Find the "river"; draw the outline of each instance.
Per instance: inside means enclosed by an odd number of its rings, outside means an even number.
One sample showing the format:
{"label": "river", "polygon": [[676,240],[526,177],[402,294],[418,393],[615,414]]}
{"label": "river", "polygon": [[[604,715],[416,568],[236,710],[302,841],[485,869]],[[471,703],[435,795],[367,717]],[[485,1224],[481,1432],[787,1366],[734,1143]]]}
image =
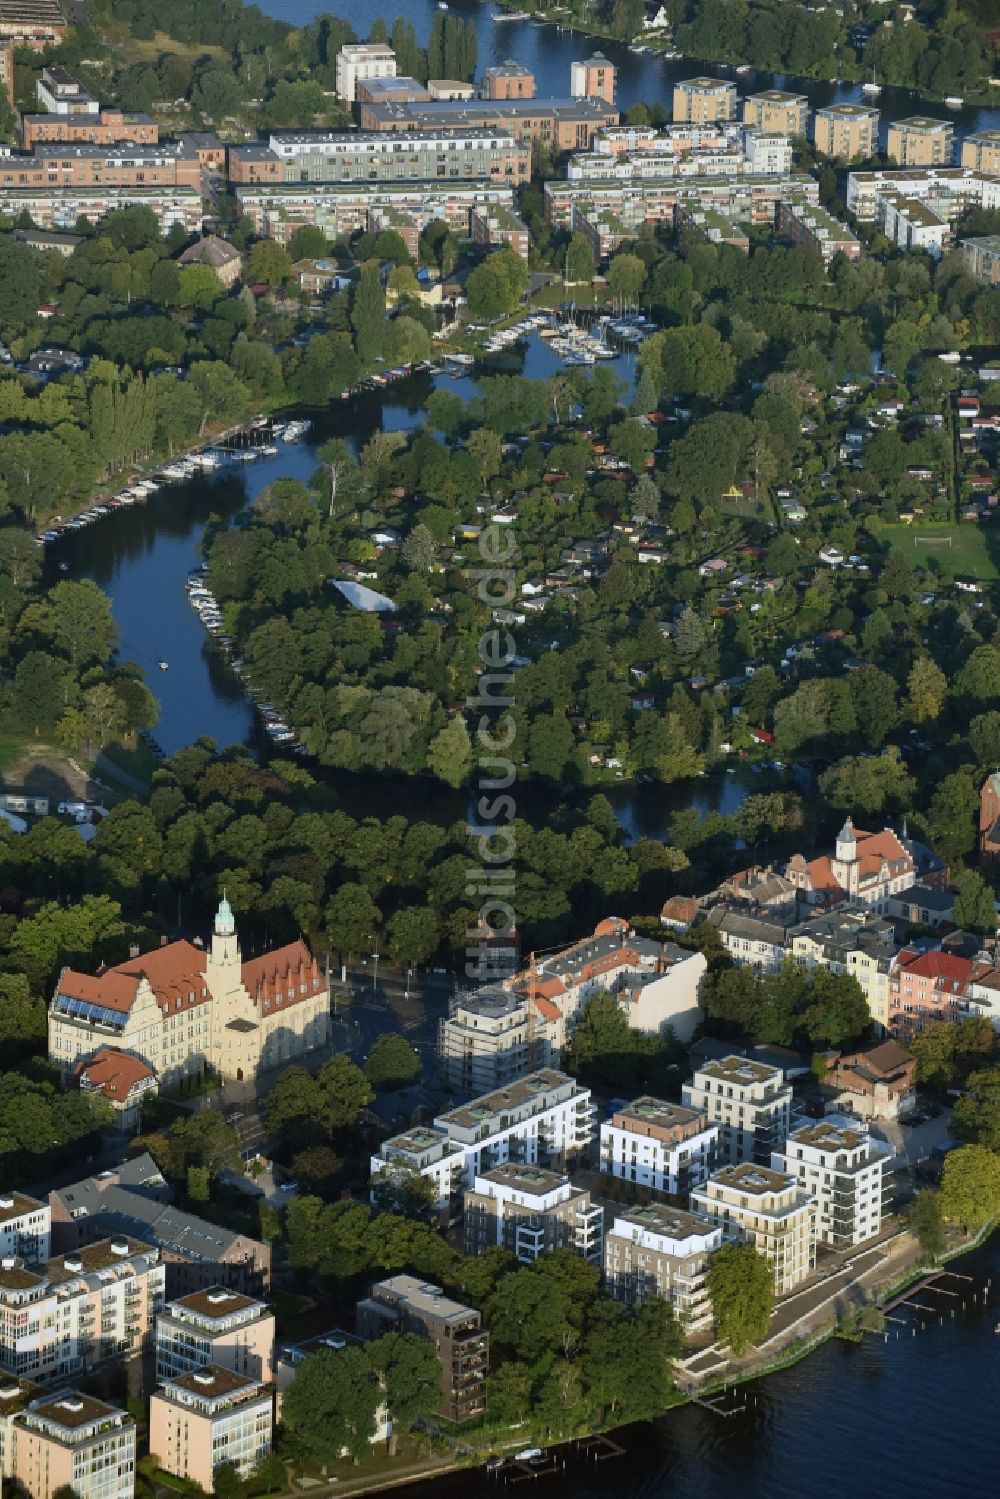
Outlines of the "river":
{"label": "river", "polygon": [[[493,22],[494,0],[451,0],[450,13],[475,21],[478,44],[477,77],[489,66],[512,57],[535,72],[538,96],[568,96],[570,64],[599,49],[613,60],[618,70],[618,103],[623,110],[635,103],[661,103],[670,109],[674,82],[704,73],[732,78],[732,70],[690,59],[665,59],[654,54],[633,54],[626,45],[533,21]],[[382,15],[389,25],[397,15],[413,23],[419,43],[425,44],[438,8],[433,0],[309,0],[260,0],[263,11],[299,27],[324,10],[350,21],[360,39],[367,37],[374,17]],[[884,149],[889,122],[916,113],[953,121],[959,141],[972,131],[1000,127],[1000,108],[964,108],[954,112],[938,102],[923,100],[905,90],[885,88],[879,98],[881,143]],[[772,87],[793,89],[808,96],[811,108],[863,99],[859,85],[793,78],[780,74],[752,71],[734,80],[741,95]]]}
{"label": "river", "polygon": [[[530,1484],[531,1499],[705,1499],[706,1494],[722,1499],[890,1499],[994,1499],[1000,1450],[996,1421],[997,1358],[1000,1348],[995,1334],[1000,1286],[1000,1235],[985,1246],[955,1263],[955,1271],[973,1280],[947,1279],[941,1283],[959,1295],[925,1294],[916,1299],[943,1307],[944,1320],[901,1309],[902,1324],[890,1323],[888,1340],[868,1335],[860,1345],[833,1339],[797,1365],[733,1391],[732,1406],[747,1405],[745,1412],[724,1417],[697,1406],[685,1406],[656,1421],[614,1433],[627,1454],[590,1467],[570,1451],[566,1473]],[[409,1499],[473,1499],[507,1492],[481,1470],[403,1489]]]}

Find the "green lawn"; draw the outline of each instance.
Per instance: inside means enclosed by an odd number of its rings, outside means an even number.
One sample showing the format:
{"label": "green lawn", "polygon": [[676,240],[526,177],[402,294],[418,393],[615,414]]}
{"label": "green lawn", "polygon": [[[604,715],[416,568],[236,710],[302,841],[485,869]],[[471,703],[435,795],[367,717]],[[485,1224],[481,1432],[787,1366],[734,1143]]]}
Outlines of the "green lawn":
{"label": "green lawn", "polygon": [[[993,533],[973,523],[941,523],[920,527],[901,522],[878,527],[878,538],[886,540],[893,548],[901,551],[911,563],[926,567],[931,558],[938,557],[958,575],[968,575],[985,581],[1000,577],[1000,529]],[[942,542],[929,542],[921,538],[942,538],[949,536],[953,539],[950,546]]]}
{"label": "green lawn", "polygon": [[5,774],[19,761],[24,749],[24,743],[8,734],[0,735],[0,776]]}

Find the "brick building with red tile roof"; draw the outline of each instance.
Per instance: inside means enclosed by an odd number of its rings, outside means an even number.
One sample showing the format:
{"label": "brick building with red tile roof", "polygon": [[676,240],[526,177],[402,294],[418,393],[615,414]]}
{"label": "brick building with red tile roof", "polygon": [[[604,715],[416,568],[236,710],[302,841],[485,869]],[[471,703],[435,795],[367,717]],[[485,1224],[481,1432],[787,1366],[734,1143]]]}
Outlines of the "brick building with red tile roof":
{"label": "brick building with red tile roof", "polygon": [[855,829],[849,817],[837,837],[834,856],[824,855],[808,861],[802,854],[795,854],[786,866],[785,875],[809,904],[831,906],[848,903],[869,908],[881,914],[887,913],[889,897],[913,886],[916,878],[916,866],[913,856],[893,830],[886,828],[877,833]]}

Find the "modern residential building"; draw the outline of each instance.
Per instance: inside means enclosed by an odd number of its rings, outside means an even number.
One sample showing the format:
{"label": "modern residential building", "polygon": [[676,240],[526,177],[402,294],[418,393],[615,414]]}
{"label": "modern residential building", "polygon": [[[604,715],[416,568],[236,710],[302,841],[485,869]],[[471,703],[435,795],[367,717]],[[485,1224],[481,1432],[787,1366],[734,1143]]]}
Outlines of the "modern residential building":
{"label": "modern residential building", "polygon": [[248,218],[259,236],[275,238],[286,246],[302,224],[315,224],[331,241],[367,227],[372,207],[379,203],[410,215],[423,226],[438,218],[460,233],[468,233],[472,209],[481,206],[513,207],[513,182],[507,178],[497,181],[474,179],[463,182],[418,181],[367,187],[362,183],[288,185],[284,183],[263,183],[252,186],[237,186],[235,193],[238,216]]}
{"label": "modern residential building", "polygon": [[588,149],[596,133],[619,121],[619,110],[599,97],[546,99],[447,101],[370,105],[360,106],[359,119],[362,130],[399,136],[416,131],[434,136],[443,133],[483,130],[491,135],[510,134],[522,142],[546,144],[554,153]]}
{"label": "modern residential building", "polygon": [[749,253],[749,237],[745,229],[715,208],[699,209],[696,205],[677,203],[675,226],[679,233],[683,232],[700,237],[705,242],[733,247],[744,253]]}
{"label": "modern residential building", "polygon": [[486,1385],[489,1357],[489,1334],[482,1328],[480,1312],[451,1299],[437,1286],[409,1275],[398,1275],[373,1286],[369,1297],[357,1305],[357,1330],[364,1338],[375,1338],[392,1329],[426,1336],[434,1344],[442,1369],[442,1402],[440,1414],[447,1420],[462,1421],[482,1413],[486,1403]]}
{"label": "modern residential building", "polygon": [[209,234],[203,236],[187,247],[177,257],[177,264],[182,267],[194,264],[207,265],[213,272],[223,288],[230,289],[240,280],[242,273],[242,254],[236,247],[218,235]]}
{"label": "modern residential building", "polygon": [[214,1286],[169,1302],[157,1318],[155,1332],[156,1372],[158,1378],[170,1378],[197,1370],[209,1363],[265,1384],[272,1383],[274,1368],[274,1314],[266,1303],[223,1286]]}
{"label": "modern residential building", "polygon": [[398,76],[357,80],[355,103],[416,102],[429,102],[432,96],[428,88],[412,77]]}
{"label": "modern residential building", "polygon": [[0,1480],[10,1483],[15,1477],[16,1445],[17,1430],[15,1420],[40,1393],[37,1384],[30,1380],[5,1378],[0,1381]]}
{"label": "modern residential building", "polygon": [[49,1054],[66,1077],[110,1042],[146,1062],[162,1083],[202,1074],[208,1066],[225,1078],[251,1078],[261,1069],[301,1056],[326,1042],[329,1026],[329,1000],[326,979],[301,940],[243,963],[231,908],[224,898],[218,909],[209,949],[181,940],[133,957],[94,976],[63,968],[49,1010]]}
{"label": "modern residential building", "polygon": [[133,1499],[135,1483],[136,1437],[135,1421],[127,1412],[74,1389],[64,1389],[34,1400],[15,1418],[14,1469],[17,1486],[31,1499],[52,1499],[58,1490],[70,1490],[80,1499]]}
{"label": "modern residential building", "polygon": [[827,1115],[822,1121],[803,1125],[790,1135],[784,1147],[772,1156],[772,1168],[794,1178],[816,1200],[816,1239],[836,1249],[850,1248],[878,1235],[882,1221],[884,1167],[891,1154],[889,1147],[873,1141],[866,1127],[836,1115]]}
{"label": "modern residential building", "polygon": [[12,41],[15,46],[26,47],[34,51],[43,51],[47,48],[60,44],[68,25],[56,0],[0,0],[0,41]]}
{"label": "modern residential building", "polygon": [[392,48],[386,44],[376,43],[360,43],[344,45],[336,56],[335,69],[335,81],[336,91],[340,99],[347,104],[353,104],[357,96],[357,85],[360,80],[396,77],[397,68],[396,57]]}
{"label": "modern residential building", "polygon": [[921,166],[951,165],[953,160],[955,131],[952,122],[923,116],[914,116],[889,123],[887,138],[887,154],[890,160],[904,167]]}
{"label": "modern residential building", "polygon": [[714,207],[747,224],[774,225],[777,202],[788,196],[805,196],[818,202],[818,181],[806,174],[792,173],[784,177],[725,174],[714,176],[702,174],[679,178],[670,168],[651,177],[622,181],[614,180],[610,161],[607,176],[599,180],[548,180],[543,187],[543,204],[546,221],[557,228],[569,227],[574,203],[583,200],[613,210],[629,228],[638,233],[645,224],[673,224],[677,203],[691,203],[698,207]]}
{"label": "modern residential building", "polygon": [[811,1273],[815,1266],[815,1199],[801,1187],[796,1177],[747,1162],[723,1167],[692,1193],[691,1208],[721,1226],[725,1241],[748,1242],[768,1261],[773,1270],[777,1295],[787,1295]]}
{"label": "modern residential building", "polygon": [[1000,173],[1000,130],[992,129],[967,135],[962,143],[961,156],[961,167],[972,168],[991,174]]}
{"label": "modern residential building", "polygon": [[[283,1343],[277,1348],[275,1368],[275,1421],[280,1420],[283,1399],[305,1359],[314,1354],[326,1351],[338,1352],[347,1347],[360,1345],[365,1341],[356,1334],[340,1328],[333,1328],[293,1343]],[[384,1399],[375,1413],[375,1428],[371,1438],[372,1444],[388,1441],[393,1429]]]}
{"label": "modern residential building", "polygon": [[16,221],[27,216],[37,228],[73,230],[82,217],[95,225],[110,213],[137,204],[147,207],[155,216],[164,235],[176,224],[189,233],[200,229],[204,212],[200,191],[190,187],[151,187],[126,184],[75,188],[61,187],[58,192],[47,186],[24,186],[0,188],[0,216]]}
{"label": "modern residential building", "polygon": [[166,1294],[173,1299],[221,1285],[254,1297],[266,1292],[270,1283],[271,1245],[170,1206],[170,1189],[150,1156],[146,1154],[128,1160],[121,1166],[49,1193],[55,1253],[72,1253],[103,1238],[131,1235],[157,1247],[166,1270]]}
{"label": "modern residential building", "polygon": [[745,127],[741,134],[744,157],[743,165],[746,172],[766,176],[785,176],[791,171],[793,156],[792,136],[784,132],[767,131],[753,127]]}
{"label": "modern residential building", "polygon": [[776,227],[778,231],[793,243],[814,251],[820,255],[826,267],[838,253],[852,261],[859,259],[861,254],[861,242],[847,227],[836,220],[822,208],[809,202],[799,202],[793,199],[778,203]]}
{"label": "modern residential building", "polygon": [[937,259],[951,241],[951,225],[949,219],[923,200],[888,192],[880,197],[878,204],[877,221],[888,239],[901,250],[922,250]]}
{"label": "modern residential building", "polygon": [[589,1091],[567,1075],[545,1068],[519,1079],[502,1088],[436,1117],[432,1126],[420,1126],[385,1141],[370,1163],[373,1175],[384,1169],[401,1168],[420,1172],[435,1183],[439,1211],[460,1198],[461,1188],[471,1188],[479,1175],[507,1161],[565,1169],[590,1151],[594,1136],[594,1109]]}
{"label": "modern residential building", "polygon": [[573,204],[571,228],[574,233],[579,233],[588,241],[595,263],[599,265],[606,261],[626,243],[635,238],[635,232],[610,208],[597,206],[584,200]]}
{"label": "modern residential building", "polygon": [[395,232],[402,239],[408,255],[415,261],[419,258],[420,220],[414,215],[398,208],[394,204],[374,203],[369,211],[368,222],[368,232],[376,236],[387,231]]}
{"label": "modern residential building", "polygon": [[873,1019],[883,1028],[889,1024],[889,983],[898,948],[894,928],[891,922],[863,911],[841,911],[819,916],[791,929],[788,950],[795,961],[809,968],[821,966],[836,974],[848,974],[856,978],[863,992]]}
{"label": "modern residential building", "polygon": [[39,142],[55,142],[106,145],[130,142],[142,145],[158,144],[158,125],[149,116],[141,114],[126,114],[118,108],[103,108],[97,113],[73,113],[23,114],[21,118],[22,141],[26,150],[32,150]]}
{"label": "modern residential building", "polygon": [[149,1402],[149,1445],[165,1471],[200,1485],[205,1492],[213,1491],[215,1471],[222,1463],[233,1465],[241,1477],[246,1477],[271,1450],[273,1422],[273,1398],[270,1390],[259,1381],[216,1365],[208,1365],[192,1372],[163,1380]]}
{"label": "modern residential building", "polygon": [[442,1079],[458,1093],[473,1096],[499,1089],[537,1067],[558,1065],[565,1039],[565,1026],[558,1008],[542,996],[531,998],[493,985],[474,991],[460,991],[449,1000],[449,1014],[439,1024],[438,1051]]}
{"label": "modern residential building", "polygon": [[823,1078],[823,1088],[830,1096],[833,1110],[846,1111],[866,1119],[897,1119],[911,1113],[916,1103],[916,1058],[895,1040],[887,1040],[873,1047],[839,1056]]}
{"label": "modern residential building", "polygon": [[59,64],[43,67],[35,86],[37,100],[46,114],[68,117],[81,116],[98,116],[100,112],[100,101],[86,89],[80,83],[66,68]]}
{"label": "modern residential building", "polygon": [[515,213],[501,204],[494,207],[484,205],[473,209],[470,220],[470,229],[473,244],[485,250],[510,248],[527,263],[529,257],[530,231],[527,224]]}
{"label": "modern residential building", "polygon": [[428,79],[427,86],[427,91],[431,100],[442,102],[470,101],[476,97],[476,89],[472,84],[464,80],[446,79]]}
{"label": "modern residential building", "polygon": [[164,1301],[165,1272],[158,1250],[147,1243],[128,1238],[105,1240],[31,1268],[15,1259],[0,1264],[0,1372],[43,1382],[77,1378],[111,1362],[123,1365],[133,1383],[139,1378],[141,1357],[152,1345],[154,1320]]}
{"label": "modern residential building", "polygon": [[465,1254],[478,1255],[496,1244],[510,1250],[521,1262],[532,1263],[543,1253],[565,1248],[596,1264],[602,1263],[604,1208],[592,1203],[590,1191],[574,1186],[569,1176],[539,1167],[508,1162],[478,1176],[472,1189],[466,1191],[464,1199]]}
{"label": "modern residential building", "polygon": [[646,1095],[618,1110],[600,1128],[600,1165],[603,1172],[642,1188],[686,1197],[692,1188],[706,1179],[715,1165],[719,1128],[696,1110]]}
{"label": "modern residential building", "polygon": [[743,102],[743,123],[769,132],[773,131],[795,137],[805,137],[809,111],[808,99],[805,95],[774,89],[770,89],[747,97]]}
{"label": "modern residential building", "polygon": [[674,84],[673,95],[672,116],[675,123],[688,122],[699,124],[735,119],[737,112],[737,91],[734,84],[709,77],[698,77]]}
{"label": "modern residential building", "polygon": [[795,854],[786,866],[785,875],[794,884],[808,904],[830,906],[848,902],[886,915],[889,897],[915,884],[916,867],[913,855],[894,832],[887,827],[878,834],[856,829],[849,817],[837,837],[834,855],[807,859],[801,854]]}
{"label": "modern residential building", "polygon": [[12,1257],[31,1267],[44,1263],[50,1257],[51,1239],[51,1212],[48,1204],[15,1190],[0,1194],[0,1258],[4,1261]]}
{"label": "modern residential building", "polygon": [[813,125],[813,138],[816,149],[824,155],[849,161],[873,156],[878,148],[879,109],[861,104],[842,103],[822,107],[816,110]]}
{"label": "modern residential building", "polygon": [[605,1238],[604,1259],[605,1282],[612,1297],[633,1305],[653,1295],[671,1303],[677,1316],[683,1319],[687,1332],[697,1332],[712,1325],[713,1313],[707,1287],[707,1271],[711,1254],[722,1245],[723,1229],[715,1221],[658,1202],[617,1211]]}
{"label": "modern residential building", "polygon": [[[238,184],[269,182],[292,184],[365,183],[371,196],[378,191],[376,185],[478,179],[485,181],[510,179],[516,186],[530,174],[530,152],[509,124],[484,129],[477,121],[451,115],[450,123],[433,129],[415,125],[397,138],[369,128],[351,132],[323,131],[274,131],[267,142],[228,148],[229,180]],[[432,105],[362,106],[362,116],[373,110],[415,109],[442,111],[470,109],[474,106]]]}
{"label": "modern residential building", "polygon": [[780,1147],[788,1133],[793,1089],[785,1081],[781,1068],[756,1060],[732,1055],[721,1059],[708,1061],[694,1072],[692,1080],[682,1087],[682,1103],[718,1127],[717,1151],[720,1161],[736,1164],[748,1162],[769,1166],[772,1152]]}
{"label": "modern residential building", "polygon": [[570,93],[575,98],[592,98],[601,100],[612,106],[616,99],[616,68],[611,61],[598,51],[582,61],[572,61],[570,71]]}
{"label": "modern residential building", "polygon": [[112,144],[76,144],[47,140],[36,144],[31,152],[13,152],[0,156],[0,190],[42,189],[58,194],[99,187],[191,188],[200,190],[201,170],[194,153],[188,148],[175,143],[137,144],[129,141]]}
{"label": "modern residential building", "polygon": [[522,64],[512,59],[507,59],[502,63],[491,66],[483,72],[481,95],[484,99],[500,100],[533,99],[536,93],[536,81],[533,72]]}
{"label": "modern residential building", "polygon": [[846,206],[860,220],[874,222],[878,219],[880,198],[888,193],[927,202],[936,213],[953,223],[971,206],[989,211],[1000,207],[1000,173],[967,167],[933,167],[883,168],[848,172]]}

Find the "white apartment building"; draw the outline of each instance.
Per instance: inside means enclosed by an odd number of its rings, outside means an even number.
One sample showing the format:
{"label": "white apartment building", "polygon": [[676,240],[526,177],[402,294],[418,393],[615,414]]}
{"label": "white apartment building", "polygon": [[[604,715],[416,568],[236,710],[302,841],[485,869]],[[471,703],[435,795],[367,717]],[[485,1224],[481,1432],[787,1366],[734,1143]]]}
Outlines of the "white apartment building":
{"label": "white apartment building", "polygon": [[458,1093],[473,1096],[500,1089],[536,1067],[547,1067],[559,1064],[565,1037],[565,1027],[561,1011],[547,999],[514,993],[496,985],[455,996],[450,1003],[448,1016],[440,1022],[438,1044],[440,1070],[444,1081]]}
{"label": "white apartment building", "polygon": [[49,1258],[51,1238],[51,1210],[47,1204],[16,1191],[0,1194],[0,1262],[12,1258],[32,1266],[43,1262]]}
{"label": "white apartment building", "polygon": [[725,1166],[691,1194],[691,1207],[720,1225],[725,1240],[750,1243],[770,1263],[774,1273],[776,1294],[785,1296],[810,1275],[815,1265],[815,1199],[801,1188],[798,1178],[749,1163]]}
{"label": "white apartment building", "polygon": [[215,1286],[179,1298],[169,1303],[157,1318],[155,1331],[156,1373],[159,1378],[172,1378],[213,1364],[264,1383],[273,1381],[275,1316],[266,1303],[223,1286]]}
{"label": "white apartment building", "polygon": [[617,1212],[605,1239],[604,1266],[606,1284],[613,1297],[633,1305],[653,1295],[670,1302],[690,1333],[712,1325],[713,1313],[707,1287],[708,1264],[711,1254],[723,1244],[723,1227],[711,1220],[657,1202]]}
{"label": "white apartment building", "polygon": [[270,1391],[259,1382],[212,1364],[199,1370],[164,1381],[149,1401],[149,1449],[157,1454],[165,1471],[198,1483],[207,1493],[212,1491],[215,1469],[225,1462],[233,1465],[242,1477],[246,1477],[271,1450],[273,1429],[273,1398]]}
{"label": "white apartment building", "polygon": [[63,1390],[33,1401],[15,1419],[14,1470],[18,1487],[32,1499],[52,1499],[57,1490],[69,1487],[79,1499],[132,1499],[135,1483],[136,1432],[133,1418],[122,1410],[76,1390]]}
{"label": "white apartment building", "polygon": [[964,209],[973,206],[995,210],[1000,204],[1000,174],[968,166],[952,167],[931,166],[927,167],[893,168],[849,172],[847,176],[846,206],[860,220],[876,221],[880,198],[889,192],[903,197],[929,201],[936,212],[950,220],[956,219]]}
{"label": "white apartment building", "polygon": [[639,1186],[673,1195],[687,1195],[693,1187],[706,1180],[714,1166],[719,1134],[718,1124],[710,1123],[703,1112],[648,1096],[641,1096],[600,1126],[600,1164],[602,1172]]}
{"label": "white apartment building", "polygon": [[783,921],[764,915],[754,915],[719,904],[709,912],[707,919],[716,928],[727,951],[737,966],[748,966],[765,973],[777,972],[784,961],[789,928]]}
{"label": "white apartment building", "polygon": [[793,154],[791,140],[787,134],[749,126],[742,130],[741,137],[747,168],[752,174],[786,175],[791,171]]}
{"label": "white apartment building", "polygon": [[821,1121],[804,1125],[790,1135],[783,1150],[772,1156],[772,1168],[795,1178],[816,1200],[816,1231],[818,1240],[838,1249],[849,1248],[875,1236],[881,1229],[884,1167],[891,1155],[889,1147],[873,1141],[866,1127],[838,1115],[828,1115]]}
{"label": "white apartment building", "polygon": [[532,1263],[541,1255],[563,1247],[600,1266],[602,1260],[604,1209],[592,1203],[590,1191],[574,1186],[569,1176],[539,1167],[508,1162],[477,1177],[464,1199],[465,1254],[478,1255],[495,1245],[508,1248],[521,1262]]}
{"label": "white apartment building", "polygon": [[165,1271],[159,1250],[135,1239],[105,1239],[31,1269],[14,1259],[0,1264],[0,1372],[41,1381],[78,1377],[109,1361],[124,1361],[130,1374],[137,1374],[139,1357],[151,1345],[154,1320],[163,1304]]}
{"label": "white apartment building", "polygon": [[357,100],[357,81],[397,77],[396,57],[392,48],[385,44],[346,44],[337,55],[335,67],[335,86],[338,97],[345,103],[352,104]]}
{"label": "white apartment building", "polygon": [[435,1118],[432,1126],[420,1126],[385,1141],[371,1161],[372,1174],[400,1167],[416,1171],[433,1181],[437,1191],[436,1204],[439,1212],[460,1202],[461,1189],[473,1187],[476,1177],[508,1160],[523,1164],[563,1167],[588,1152],[593,1142],[595,1115],[590,1093],[565,1074],[549,1069],[542,1069]]}
{"label": "white apartment building", "polygon": [[710,1123],[718,1126],[718,1155],[720,1160],[734,1164],[753,1161],[760,1165],[769,1165],[773,1151],[781,1147],[788,1133],[791,1108],[792,1090],[779,1067],[733,1055],[722,1059],[710,1061],[696,1071],[690,1083],[683,1085],[682,1101],[689,1108],[705,1116]]}

